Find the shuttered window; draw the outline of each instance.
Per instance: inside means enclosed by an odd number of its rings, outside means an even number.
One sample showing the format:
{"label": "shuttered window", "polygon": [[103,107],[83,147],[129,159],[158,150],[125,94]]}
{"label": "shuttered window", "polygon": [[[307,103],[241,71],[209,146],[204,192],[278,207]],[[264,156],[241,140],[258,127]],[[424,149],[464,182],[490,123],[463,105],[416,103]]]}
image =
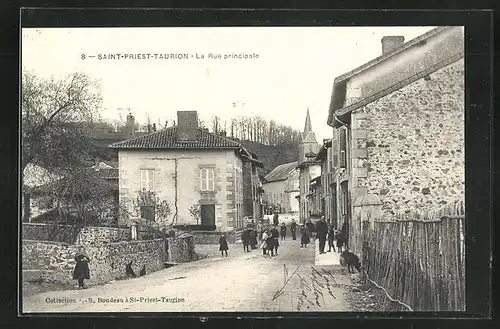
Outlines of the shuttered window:
{"label": "shuttered window", "polygon": [[201,191],[213,191],[215,190],[214,179],[214,168],[208,167],[206,168],[200,168],[200,187]]}
{"label": "shuttered window", "polygon": [[339,130],[335,130],[334,132],[334,136],[332,140],[332,148],[331,152],[332,160],[332,167],[335,169],[339,166],[338,161],[339,148],[338,147],[338,138],[337,136],[339,132]]}
{"label": "shuttered window", "polygon": [[340,146],[340,150],[339,154],[340,158],[340,167],[342,168],[346,168],[347,166],[347,135],[347,131],[344,127],[339,130],[340,136],[339,135]]}

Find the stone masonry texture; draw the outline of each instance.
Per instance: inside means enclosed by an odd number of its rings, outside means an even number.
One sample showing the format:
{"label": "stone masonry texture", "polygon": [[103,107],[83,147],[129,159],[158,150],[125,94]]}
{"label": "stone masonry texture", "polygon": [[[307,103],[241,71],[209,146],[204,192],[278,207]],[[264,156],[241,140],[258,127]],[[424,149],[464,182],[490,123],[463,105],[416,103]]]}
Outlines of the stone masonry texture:
{"label": "stone masonry texture", "polygon": [[367,155],[365,159],[361,156],[356,158],[357,167],[366,168],[366,178],[358,174],[356,186],[368,188],[368,193],[378,194],[382,200],[385,217],[389,217],[396,212],[403,211],[436,209],[444,205],[464,200],[465,185],[464,152],[464,63],[462,59],[431,74],[429,80],[422,79],[373,102],[354,114],[362,118],[353,129],[366,130],[366,138],[357,138],[352,148],[367,149]]}

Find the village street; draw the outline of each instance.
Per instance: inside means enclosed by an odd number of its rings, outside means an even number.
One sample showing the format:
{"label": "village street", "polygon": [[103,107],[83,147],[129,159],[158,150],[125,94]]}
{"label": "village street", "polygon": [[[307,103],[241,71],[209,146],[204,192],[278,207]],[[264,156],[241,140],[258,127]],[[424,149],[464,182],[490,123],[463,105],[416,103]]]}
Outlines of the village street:
{"label": "village street", "polygon": [[[264,258],[260,249],[245,254],[240,244],[230,246],[229,258],[222,258],[218,252],[217,246],[196,246],[213,255],[196,262],[182,264],[141,277],[122,281],[115,281],[102,286],[90,287],[85,290],[76,290],[48,292],[23,298],[23,312],[31,313],[36,312],[220,312],[235,311],[240,312],[279,311],[349,311],[350,309],[345,297],[350,279],[346,269],[342,275],[337,253],[332,252],[319,256],[317,243],[306,248],[300,248],[299,241],[281,241],[278,257]],[[177,298],[177,302],[171,299]]]}

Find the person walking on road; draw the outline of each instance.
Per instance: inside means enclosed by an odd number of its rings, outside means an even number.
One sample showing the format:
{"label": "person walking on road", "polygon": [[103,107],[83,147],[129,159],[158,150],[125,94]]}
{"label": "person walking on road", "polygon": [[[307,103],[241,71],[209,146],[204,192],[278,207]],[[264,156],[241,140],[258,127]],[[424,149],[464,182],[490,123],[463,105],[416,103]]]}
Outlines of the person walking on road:
{"label": "person walking on road", "polygon": [[324,216],[322,216],[320,220],[316,223],[316,231],[317,237],[319,240],[319,252],[320,254],[324,254],[326,253],[324,249],[325,249],[326,239],[328,232],[328,225],[326,224]]}
{"label": "person walking on road", "polygon": [[271,229],[271,235],[274,241],[273,242],[274,255],[278,256],[279,238],[279,232],[277,228],[277,226],[276,226]]}
{"label": "person walking on road", "polygon": [[329,225],[328,236],[328,245],[329,249],[328,252],[331,252],[332,248],[333,248],[334,253],[336,251],[335,248],[334,242],[335,236],[335,230],[334,230],[332,225]]}
{"label": "person walking on road", "polygon": [[244,249],[244,252],[250,252],[249,248],[250,240],[250,231],[247,229],[245,229],[242,233],[242,241]]}
{"label": "person walking on road", "polygon": [[287,228],[285,223],[282,223],[281,227],[280,228],[281,240],[286,240],[286,234]]}
{"label": "person walking on road", "polygon": [[268,234],[267,236],[266,243],[266,248],[268,255],[270,252],[271,257],[275,256],[274,255],[274,252],[275,246],[277,239],[274,238],[273,235],[272,229]]}
{"label": "person walking on road", "polygon": [[257,231],[255,230],[251,230],[250,233],[250,245],[252,250],[257,249],[257,243],[258,245],[257,238]]}
{"label": "person walking on road", "polygon": [[310,239],[306,228],[303,224],[301,227],[301,247],[307,247],[308,243],[309,245]]}
{"label": "person walking on road", "polygon": [[221,251],[221,256],[224,257],[224,252],[225,254],[225,256],[228,257],[228,244],[225,235],[222,235],[219,241],[220,246],[219,251]]}
{"label": "person walking on road", "polygon": [[314,225],[310,219],[309,218],[306,224],[306,227],[307,233],[310,239],[311,237],[312,239],[313,234],[315,230],[315,229]]}
{"label": "person walking on road", "polygon": [[269,236],[267,230],[264,230],[261,237],[261,246],[260,246],[262,250],[264,256],[267,255],[267,240]]}
{"label": "person walking on road", "polygon": [[88,263],[90,262],[90,258],[88,256],[84,251],[84,247],[80,246],[74,258],[76,263],[73,273],[73,279],[78,281],[78,287],[81,289],[86,289],[84,282],[85,279],[90,279],[90,273]]}
{"label": "person walking on road", "polygon": [[291,226],[292,240],[296,240],[296,227],[297,225],[294,219],[292,219]]}

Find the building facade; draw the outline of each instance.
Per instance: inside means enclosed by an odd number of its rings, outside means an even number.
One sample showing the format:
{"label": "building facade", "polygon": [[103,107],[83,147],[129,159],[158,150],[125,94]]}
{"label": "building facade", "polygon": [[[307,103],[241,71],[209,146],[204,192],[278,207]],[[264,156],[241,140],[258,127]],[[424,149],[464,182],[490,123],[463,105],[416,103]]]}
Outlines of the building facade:
{"label": "building facade", "polygon": [[315,158],[320,148],[315,135],[312,129],[312,126],[310,118],[309,109],[307,109],[305,124],[301,143],[299,147],[299,159],[297,167],[299,171],[299,195],[300,221],[304,223],[310,218],[311,213],[310,213],[308,196],[310,192],[310,184],[312,179],[320,175],[320,168],[319,163]]}
{"label": "building facade", "polygon": [[266,213],[269,214],[276,211],[279,213],[291,213],[298,212],[298,202],[296,198],[299,192],[299,176],[296,167],[298,162],[292,162],[279,165],[276,167],[264,177],[263,189],[264,189],[265,202],[267,210]]}
{"label": "building facade", "polygon": [[[464,200],[464,37],[462,27],[439,27],[403,44],[404,38],[397,36],[384,37],[382,41],[383,55],[335,79],[329,113],[328,124],[333,127],[332,152],[336,193],[337,213],[340,219],[347,221],[350,236],[359,233],[360,224],[352,217],[354,201],[366,195],[377,195],[381,201],[384,219],[393,220],[399,213],[436,209],[444,205]],[[350,247],[360,249],[360,245]]]}
{"label": "building facade", "polygon": [[244,200],[243,207],[244,216],[252,219],[256,221],[261,221],[263,214],[263,202],[262,198],[263,192],[262,184],[258,172],[257,167],[262,167],[262,164],[257,160],[257,155],[252,153],[251,152],[252,159],[245,158],[243,162],[243,196]]}
{"label": "building facade", "polygon": [[[210,230],[227,231],[244,226],[244,194],[253,191],[244,188],[243,172],[247,167],[244,163],[249,162],[258,164],[258,160],[240,144],[223,136],[211,133],[207,130],[198,127],[197,111],[179,111],[177,125],[143,136],[112,144],[111,147],[118,150],[119,166],[119,198],[121,213],[119,222],[130,225],[131,214],[135,214],[137,207],[134,203],[140,191],[151,191],[159,201],[165,201],[170,205],[171,213],[166,220],[177,226],[190,226]],[[195,217],[190,210],[198,207],[200,215]]]}
{"label": "building facade", "polygon": [[335,196],[336,191],[333,170],[333,164],[332,139],[327,139],[323,141],[323,145],[318,153],[316,159],[320,162],[321,170],[321,174],[320,185],[322,189],[322,194],[321,194],[323,205],[323,211],[322,215],[325,216],[325,219],[329,224],[338,229],[337,220]]}

